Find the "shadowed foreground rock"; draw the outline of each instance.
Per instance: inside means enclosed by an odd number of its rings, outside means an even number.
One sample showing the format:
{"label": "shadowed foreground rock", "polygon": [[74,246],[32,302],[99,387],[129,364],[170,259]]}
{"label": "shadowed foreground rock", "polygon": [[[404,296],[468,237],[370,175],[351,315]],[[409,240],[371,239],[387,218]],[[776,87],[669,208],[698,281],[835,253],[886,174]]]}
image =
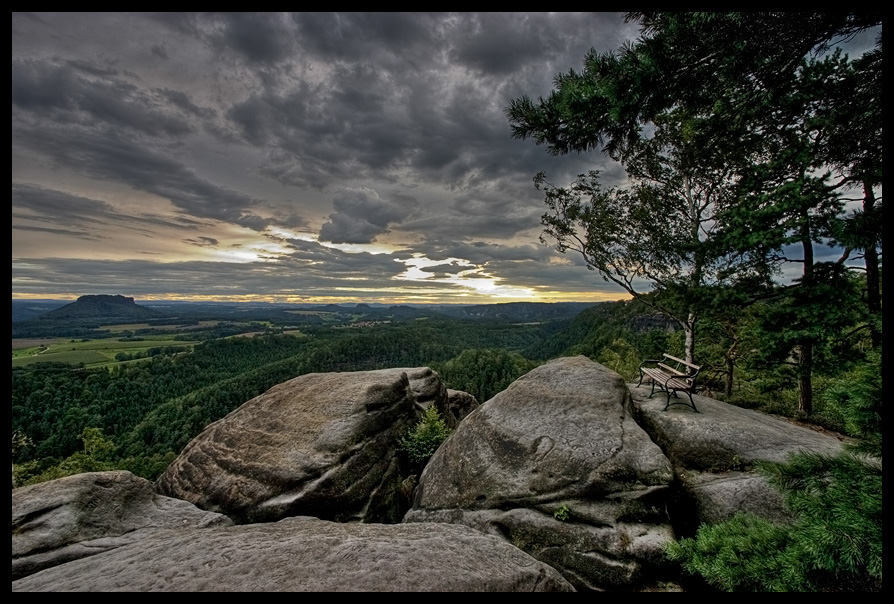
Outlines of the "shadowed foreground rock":
{"label": "shadowed foreground rock", "polygon": [[65,564],[12,583],[13,591],[567,591],[574,590],[555,570],[497,538],[463,526],[422,524],[405,525],[341,524],[298,516],[275,523],[236,526],[187,534],[173,532],[152,535],[136,543],[94,557]]}
{"label": "shadowed foreground rock", "polygon": [[399,438],[417,421],[421,410],[418,400],[446,402],[446,389],[434,372],[427,368],[341,373],[307,374],[281,384],[246,403],[199,434],[157,480],[158,492],[189,501],[201,508],[226,513],[238,523],[275,521],[288,516],[305,515],[341,521],[398,522],[408,506],[402,503],[401,480],[397,447]]}
{"label": "shadowed foreground rock", "polygon": [[190,529],[226,526],[234,524],[226,516],[201,510],[187,502],[155,494],[153,483],[124,471],[79,474],[48,482],[12,490],[12,578],[16,579],[73,560],[96,555],[142,539],[150,532],[161,529]]}
{"label": "shadowed foreground rock", "polygon": [[[634,588],[655,579],[655,573],[665,565],[661,544],[674,538],[663,508],[672,476],[670,462],[627,412],[628,389],[618,374],[584,357],[558,359],[531,371],[469,415],[432,458],[422,474],[412,510],[404,517],[405,522],[433,521],[462,523],[502,537],[557,569],[578,588],[597,589]],[[553,513],[564,508],[568,517],[562,522]]]}

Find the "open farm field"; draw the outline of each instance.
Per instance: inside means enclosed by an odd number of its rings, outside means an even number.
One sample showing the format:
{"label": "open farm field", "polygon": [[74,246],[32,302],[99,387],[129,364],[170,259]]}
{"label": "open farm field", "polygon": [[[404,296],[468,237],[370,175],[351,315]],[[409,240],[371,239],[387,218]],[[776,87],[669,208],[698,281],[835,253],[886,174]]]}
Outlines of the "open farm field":
{"label": "open farm field", "polygon": [[[125,341],[102,339],[79,341],[60,339],[33,340],[31,346],[15,348],[17,344],[21,346],[24,340],[15,341],[12,353],[12,366],[21,366],[39,362],[55,362],[73,364],[83,363],[85,367],[99,367],[117,363],[135,358],[145,358],[151,349],[156,348],[175,346],[186,348],[191,348],[193,344],[157,338],[152,340]],[[129,359],[119,358],[119,355],[126,355]]]}
{"label": "open farm field", "polygon": [[63,338],[12,338],[12,350],[14,351],[31,348],[35,348],[39,346],[48,346],[52,344],[68,341],[67,339]]}
{"label": "open farm field", "polygon": [[[141,329],[149,329],[169,331],[175,331],[184,329],[183,325],[152,325],[145,323],[116,324],[102,326],[98,329],[107,330],[113,333],[118,333],[128,331],[135,331]],[[199,321],[197,324],[188,325],[188,329],[195,329],[198,327],[209,327],[217,325],[220,322],[216,320]]]}

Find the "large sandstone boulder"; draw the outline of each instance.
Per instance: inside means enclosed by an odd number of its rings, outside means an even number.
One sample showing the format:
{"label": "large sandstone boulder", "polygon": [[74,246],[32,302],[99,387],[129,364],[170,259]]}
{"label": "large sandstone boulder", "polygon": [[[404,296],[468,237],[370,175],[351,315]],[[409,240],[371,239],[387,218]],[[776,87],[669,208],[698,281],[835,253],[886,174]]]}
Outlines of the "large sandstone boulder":
{"label": "large sandstone boulder", "polygon": [[428,524],[398,525],[336,523],[298,516],[275,523],[234,526],[211,531],[176,532],[150,535],[138,542],[104,554],[58,566],[12,583],[13,592],[26,591],[480,591],[570,591],[574,589],[553,569],[501,540],[463,526]]}
{"label": "large sandstone boulder", "polygon": [[420,478],[412,510],[404,517],[405,522],[435,521],[463,523],[502,537],[556,568],[579,589],[632,588],[652,579],[665,563],[661,545],[674,537],[664,511],[666,494],[673,475],[669,461],[627,412],[628,389],[618,374],[584,357],[557,359],[531,371],[469,415],[432,458]]}
{"label": "large sandstone boulder", "polygon": [[694,400],[698,413],[684,405],[673,405],[665,411],[666,396],[662,393],[649,398],[650,386],[630,384],[632,412],[639,423],[670,459],[679,485],[670,507],[674,524],[680,534],[690,534],[702,523],[713,524],[727,519],[738,512],[752,513],[781,523],[792,519],[780,493],[762,476],[753,471],[754,463],[760,461],[784,462],[793,452],[804,451],[833,455],[841,452],[843,444],[839,438],[752,410],[741,408],[696,394]]}
{"label": "large sandstone boulder", "polygon": [[12,576],[14,580],[53,566],[102,553],[140,540],[150,533],[162,529],[193,529],[226,526],[234,524],[226,516],[201,510],[187,502],[155,494],[153,483],[124,470],[80,474],[12,490]]}
{"label": "large sandstone boulder", "polygon": [[204,509],[226,513],[238,523],[274,521],[288,516],[305,515],[341,521],[398,522],[410,503],[402,503],[400,463],[396,448],[399,438],[418,420],[421,408],[416,400],[446,397],[446,390],[433,371],[423,368],[304,375],[276,386],[211,425],[186,446],[182,453],[157,480],[158,492],[189,501]]}

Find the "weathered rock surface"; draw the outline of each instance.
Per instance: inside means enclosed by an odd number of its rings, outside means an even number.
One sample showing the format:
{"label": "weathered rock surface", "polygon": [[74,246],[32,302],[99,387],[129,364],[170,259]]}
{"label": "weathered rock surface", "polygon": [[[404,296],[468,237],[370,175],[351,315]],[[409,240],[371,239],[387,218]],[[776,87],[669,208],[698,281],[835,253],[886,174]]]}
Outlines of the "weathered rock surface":
{"label": "weathered rock surface", "polygon": [[446,408],[442,413],[446,423],[449,428],[454,429],[473,411],[480,406],[479,401],[472,394],[462,391],[447,389],[447,401]]}
{"label": "weathered rock surface", "polygon": [[151,532],[162,529],[193,529],[226,526],[234,524],[226,516],[201,510],[186,502],[156,494],[152,483],[125,471],[80,474],[12,490],[12,578],[17,579],[50,567],[81,558],[92,556],[138,541]]}
{"label": "weathered rock surface", "polygon": [[[557,359],[531,371],[469,415],[432,458],[422,474],[412,510],[404,517],[404,522],[431,521],[464,523],[505,538],[540,560],[548,561],[578,588],[631,588],[664,562],[660,544],[674,537],[664,513],[664,499],[673,476],[669,461],[627,412],[628,389],[618,374],[584,357]],[[569,519],[563,523],[552,516],[563,505],[569,510]]]}
{"label": "weathered rock surface", "polygon": [[414,395],[418,404],[425,408],[434,403],[440,411],[447,407],[448,391],[437,373],[428,367],[421,367],[419,368],[403,368],[398,370],[406,373],[410,384],[410,388]]}
{"label": "weathered rock surface", "polygon": [[419,419],[418,398],[446,396],[446,389],[430,368],[302,375],[269,390],[208,427],[190,443],[157,481],[158,492],[189,501],[202,508],[228,514],[238,523],[275,521],[288,516],[303,515],[342,521],[396,522],[407,508],[402,504],[400,465],[396,450],[399,438]]}
{"label": "weathered rock surface", "polygon": [[379,525],[375,524],[341,524],[298,516],[275,523],[236,526],[206,531],[157,533],[117,550],[58,566],[11,583],[13,591],[435,591],[570,591],[574,588],[553,569],[501,540],[463,526],[436,524]]}
{"label": "weathered rock surface", "polygon": [[692,532],[701,522],[718,523],[739,512],[753,513],[775,521],[786,521],[792,519],[780,494],[761,476],[752,471],[755,461],[783,462],[794,452],[805,451],[834,455],[841,451],[843,443],[836,437],[816,431],[752,410],[741,408],[695,394],[694,401],[699,413],[686,406],[674,404],[664,412],[666,397],[661,392],[648,399],[651,386],[630,384],[632,411],[638,422],[663,450],[672,463],[680,488],[673,499],[671,509],[675,526],[684,533]]}

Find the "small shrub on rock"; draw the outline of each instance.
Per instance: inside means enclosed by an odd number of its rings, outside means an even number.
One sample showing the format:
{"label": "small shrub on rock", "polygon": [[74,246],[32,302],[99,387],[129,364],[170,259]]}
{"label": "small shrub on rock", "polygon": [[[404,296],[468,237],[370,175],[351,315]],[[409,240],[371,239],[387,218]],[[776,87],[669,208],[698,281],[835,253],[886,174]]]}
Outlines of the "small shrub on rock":
{"label": "small shrub on rock", "polygon": [[399,442],[400,449],[406,454],[408,459],[413,465],[422,467],[451,432],[433,404],[426,409],[426,410],[422,418]]}

